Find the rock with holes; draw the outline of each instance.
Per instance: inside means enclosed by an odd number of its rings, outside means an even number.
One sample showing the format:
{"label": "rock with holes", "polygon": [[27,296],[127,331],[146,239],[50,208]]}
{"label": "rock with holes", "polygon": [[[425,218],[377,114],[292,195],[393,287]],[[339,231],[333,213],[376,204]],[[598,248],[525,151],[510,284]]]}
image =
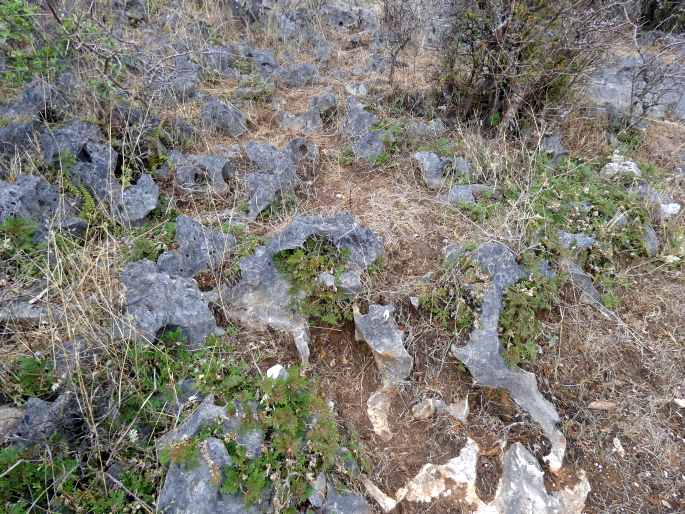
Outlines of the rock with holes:
{"label": "rock with holes", "polygon": [[214,193],[224,193],[230,188],[226,182],[234,173],[234,163],[232,158],[224,156],[205,154],[186,155],[173,150],[168,156],[170,167],[174,169],[175,182],[182,188],[189,191],[207,190]]}
{"label": "rock with holes", "polygon": [[307,139],[300,137],[290,140],[283,152],[288,154],[291,160],[297,164],[306,163],[312,164],[317,162],[319,157],[319,147],[313,142]]}
{"label": "rock with holes", "polygon": [[57,229],[80,234],[84,228],[84,222],[78,216],[77,202],[66,195],[60,203],[59,193],[56,188],[49,183],[43,177],[19,174],[13,183],[0,180],[0,224],[9,218],[20,218],[35,223],[37,229],[34,235],[34,241],[45,241],[49,228],[53,227]]}
{"label": "rock with holes", "polygon": [[413,364],[413,359],[404,347],[404,332],[398,328],[393,316],[395,306],[389,305],[369,305],[368,314],[362,315],[356,309],[354,313],[355,331],[355,338],[368,344],[373,354],[378,368],[385,384],[394,384],[407,378],[411,372]]}
{"label": "rock with holes", "polygon": [[127,264],[122,273],[122,281],[126,289],[126,317],[115,324],[115,338],[139,337],[153,342],[160,330],[169,327],[180,328],[193,348],[200,346],[208,335],[213,334],[217,329],[215,320],[195,281],[186,277],[172,276],[158,268],[156,264],[147,260]]}
{"label": "rock with holes", "polygon": [[241,58],[250,62],[255,70],[263,77],[271,77],[280,68],[272,52],[268,50],[253,48],[247,45],[239,45]]}
{"label": "rock with holes", "polygon": [[211,98],[203,105],[201,114],[203,123],[211,130],[236,138],[247,132],[247,127],[245,115],[237,108],[233,105],[229,105],[216,98]]}
{"label": "rock with holes", "polygon": [[317,112],[324,117],[329,117],[335,114],[337,110],[337,98],[335,94],[330,91],[325,91],[319,95],[312,97],[309,101],[309,110]]}
{"label": "rock with holes", "polygon": [[503,308],[503,297],[507,288],[526,276],[526,272],[517,262],[512,252],[505,246],[495,243],[488,243],[482,245],[467,256],[491,277],[491,282],[483,297],[478,326],[471,332],[467,346],[452,346],[452,353],[464,363],[477,383],[487,386],[504,389],[509,392],[514,401],[531,415],[532,419],[541,425],[552,446],[550,454],[545,458],[553,472],[558,472],[562,464],[567,441],[557,427],[560,419],[555,407],[538,391],[535,375],[520,369],[509,367],[502,356],[502,350],[498,332],[499,318]]}
{"label": "rock with holes", "polygon": [[542,137],[541,146],[542,150],[550,156],[554,165],[561,159],[569,154],[568,150],[563,146],[560,134],[549,134]]}
{"label": "rock with holes", "polygon": [[76,186],[83,187],[97,200],[109,203],[115,203],[119,201],[122,191],[121,186],[114,173],[118,159],[118,153],[109,145],[88,141],[83,146],[77,157],[77,161],[69,171],[69,178]]}
{"label": "rock with holes", "polygon": [[40,146],[43,154],[43,159],[46,164],[52,164],[62,155],[63,159],[70,155],[74,158],[80,155],[82,149],[86,143],[90,141],[97,142],[102,142],[102,134],[99,128],[94,124],[76,120],[65,124],[57,128],[46,129],[42,131],[39,137]]}
{"label": "rock with holes", "polygon": [[176,248],[166,252],[159,256],[157,263],[159,270],[172,276],[193,277],[200,272],[209,269],[217,269],[230,253],[236,244],[235,236],[207,228],[187,216],[178,216],[176,220],[176,231],[175,236]]}
{"label": "rock with holes", "polygon": [[281,251],[302,247],[309,237],[319,236],[327,240],[336,247],[348,250],[347,271],[360,275],[364,270],[383,254],[383,245],[381,240],[370,230],[362,226],[349,214],[344,213],[329,217],[312,216],[306,217],[297,217],[282,231],[274,235],[268,244],[258,247],[253,254],[240,260],[241,280],[235,287],[225,290],[222,295],[227,305],[226,313],[228,317],[259,329],[269,327],[292,334],[302,361],[306,366],[309,356],[309,331],[306,319],[293,307],[290,292],[290,283],[276,270],[273,260],[274,256]]}
{"label": "rock with holes", "polygon": [[0,106],[0,155],[11,157],[19,153],[31,151],[33,144],[32,138],[35,131],[41,127],[43,118],[61,118],[68,109],[69,101],[63,91],[70,89],[69,78],[65,73],[55,84],[51,84],[40,78],[35,79],[25,87],[19,95],[7,104]]}
{"label": "rock with holes", "polygon": [[356,6],[346,2],[332,1],[322,5],[321,13],[324,21],[334,28],[350,30],[366,30],[373,31],[377,29],[379,24],[377,15],[372,10]]}
{"label": "rock with holes", "polygon": [[138,179],[136,183],[128,187],[122,194],[121,200],[113,206],[113,213],[115,218],[121,223],[127,225],[136,225],[141,223],[149,213],[157,207],[159,196],[159,188],[150,175],[144,174]]}
{"label": "rock with holes", "polygon": [[68,438],[75,436],[83,420],[74,393],[66,392],[51,402],[31,397],[26,403],[24,415],[14,431],[8,438],[11,444],[23,448],[46,441],[55,434],[61,434]]}
{"label": "rock with holes", "polygon": [[444,178],[443,173],[448,161],[434,153],[430,152],[418,152],[414,154],[414,158],[417,162],[421,171],[424,180],[427,186],[432,189],[439,189],[443,184]]}

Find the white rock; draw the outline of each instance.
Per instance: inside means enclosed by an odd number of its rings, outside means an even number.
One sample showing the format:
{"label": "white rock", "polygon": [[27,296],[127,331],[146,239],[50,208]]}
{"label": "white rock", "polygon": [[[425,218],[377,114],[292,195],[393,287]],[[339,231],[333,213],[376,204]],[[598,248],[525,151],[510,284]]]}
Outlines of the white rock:
{"label": "white rock", "polygon": [[286,380],[288,377],[288,373],[286,369],[280,364],[276,364],[266,371],[267,377],[273,380]]}

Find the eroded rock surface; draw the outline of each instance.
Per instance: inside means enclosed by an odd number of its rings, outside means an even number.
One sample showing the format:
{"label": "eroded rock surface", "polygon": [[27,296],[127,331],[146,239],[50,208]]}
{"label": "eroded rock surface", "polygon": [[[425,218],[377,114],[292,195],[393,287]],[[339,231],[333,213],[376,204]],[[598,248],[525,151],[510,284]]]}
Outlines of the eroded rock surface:
{"label": "eroded rock surface", "polygon": [[545,458],[554,472],[561,468],[566,446],[565,438],[557,427],[560,419],[555,407],[538,391],[536,378],[533,374],[517,368],[508,367],[502,355],[498,332],[499,317],[503,307],[503,295],[507,288],[526,276],[524,270],[518,265],[512,252],[504,246],[496,243],[486,243],[469,255],[491,278],[491,283],[485,293],[480,314],[480,325],[470,333],[469,343],[463,347],[453,346],[452,351],[468,368],[477,384],[506,389],[517,404],[531,415],[532,419],[541,425],[552,446],[551,453]]}
{"label": "eroded rock surface", "polygon": [[254,254],[242,259],[240,263],[241,281],[234,287],[224,292],[222,296],[227,303],[229,317],[258,328],[268,327],[289,332],[294,337],[302,362],[306,364],[309,356],[309,333],[307,321],[293,308],[289,292],[290,284],[276,269],[272,258],[281,251],[301,247],[309,237],[317,235],[325,238],[338,248],[349,250],[348,271],[359,274],[383,254],[383,245],[380,239],[370,230],[359,225],[350,214],[339,214],[331,217],[312,216],[308,217],[296,217],[286,229],[272,237],[268,244],[257,248]]}
{"label": "eroded rock surface", "polygon": [[209,269],[216,269],[230,253],[236,243],[235,237],[230,234],[225,234],[220,231],[207,228],[187,216],[178,216],[176,220],[176,232],[175,236],[176,248],[166,252],[159,256],[157,263],[159,270],[173,276],[194,277],[197,273]]}
{"label": "eroded rock surface", "polygon": [[160,270],[156,264],[147,260],[142,260],[127,265],[122,272],[122,281],[126,288],[126,310],[127,318],[118,322],[115,328],[115,336],[120,337],[137,336],[153,342],[161,329],[168,328],[181,328],[190,345],[196,347],[202,344],[207,336],[215,332],[217,328],[215,320],[195,281],[186,277],[172,276]]}
{"label": "eroded rock surface", "polygon": [[77,427],[82,423],[82,417],[73,393],[67,392],[50,402],[33,397],[27,401],[23,417],[12,434],[7,438],[11,443],[19,447],[26,447],[45,441],[58,432],[68,438],[76,435]]}
{"label": "eroded rock surface", "polygon": [[379,120],[376,116],[365,109],[364,105],[359,102],[354,96],[347,98],[347,113],[343,121],[343,131],[352,140],[352,150],[355,157],[368,160],[373,160],[385,152],[385,145],[382,139],[381,131],[374,129]]}

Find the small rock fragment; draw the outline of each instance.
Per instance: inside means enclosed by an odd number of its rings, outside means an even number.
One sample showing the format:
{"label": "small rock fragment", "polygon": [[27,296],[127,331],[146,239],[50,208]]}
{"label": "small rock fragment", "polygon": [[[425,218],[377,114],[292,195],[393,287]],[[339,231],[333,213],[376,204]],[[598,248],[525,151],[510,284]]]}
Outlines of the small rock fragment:
{"label": "small rock fragment", "polygon": [[243,113],[235,107],[227,104],[215,98],[211,98],[205,104],[202,109],[202,121],[211,129],[229,135],[234,138],[239,137],[247,131],[246,119]]}
{"label": "small rock fragment", "polygon": [[351,493],[344,492],[340,493],[330,487],[322,511],[325,514],[372,514],[371,507],[363,496]]}
{"label": "small rock fragment", "polygon": [[442,400],[430,398],[422,401],[416,404],[412,407],[412,416],[418,420],[426,420],[434,416],[438,411],[442,411],[446,406]]}
{"label": "small rock fragment", "polygon": [[424,180],[427,186],[431,189],[438,189],[443,185],[444,179],[443,174],[447,161],[436,154],[431,152],[418,152],[414,154],[414,158],[418,163]]}
{"label": "small rock fragment", "polygon": [[371,394],[367,401],[367,413],[375,434],[385,441],[390,441],[393,435],[390,429],[388,419],[392,401],[391,389],[383,388]]}
{"label": "small rock fragment", "polygon": [[276,364],[268,369],[266,373],[267,377],[273,380],[287,380],[288,376],[288,372],[282,365]]}
{"label": "small rock fragment", "polygon": [[591,402],[587,407],[592,410],[599,410],[608,411],[617,409],[617,404],[614,402],[602,400],[598,400]]}
{"label": "small rock fragment", "polygon": [[0,408],[0,445],[4,444],[11,434],[14,434],[25,414],[24,410],[15,408],[8,405],[2,405]]}
{"label": "small rock fragment", "polygon": [[637,178],[641,177],[641,172],[638,165],[634,162],[624,158],[619,152],[614,152],[611,162],[607,163],[600,172],[600,176],[607,179],[612,179],[618,177],[626,177]]}
{"label": "small rock fragment", "polygon": [[384,493],[367,477],[363,475],[361,478],[363,485],[364,485],[368,495],[372,497],[379,505],[384,512],[389,512],[397,507],[397,501]]}
{"label": "small rock fragment", "polygon": [[368,314],[362,316],[356,308],[354,312],[355,330],[355,339],[366,341],[373,353],[378,368],[382,375],[384,384],[393,384],[405,379],[410,375],[414,360],[403,346],[404,334],[397,325],[393,316],[395,306],[370,305]]}

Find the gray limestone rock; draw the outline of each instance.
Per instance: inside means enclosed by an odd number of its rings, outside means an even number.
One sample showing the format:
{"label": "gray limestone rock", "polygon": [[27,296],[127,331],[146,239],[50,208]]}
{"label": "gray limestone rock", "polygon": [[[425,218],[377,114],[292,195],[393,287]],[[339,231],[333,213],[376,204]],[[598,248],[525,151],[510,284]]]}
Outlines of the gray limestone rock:
{"label": "gray limestone rock", "polygon": [[280,81],[290,87],[301,87],[312,84],[317,77],[318,71],[316,66],[311,64],[297,64],[291,66],[279,68],[275,74]]}
{"label": "gray limestone rock", "polygon": [[145,174],[140,177],[136,183],[128,187],[122,194],[121,201],[116,203],[113,207],[113,213],[115,217],[120,223],[133,225],[140,224],[148,214],[157,207],[159,196],[159,188],[150,175]]}
{"label": "gray limestone rock", "polygon": [[249,160],[255,165],[258,171],[248,174],[247,179],[247,186],[249,197],[249,212],[248,217],[253,220],[283,193],[293,191],[299,180],[297,174],[297,166],[293,158],[294,154],[289,151],[280,151],[271,145],[258,143],[251,141],[246,145],[245,150]]}
{"label": "gray limestone rock", "polygon": [[439,189],[443,184],[444,178],[443,174],[447,161],[436,154],[431,152],[418,152],[414,154],[414,158],[418,163],[420,171],[421,170],[424,181],[430,189]]}
{"label": "gray limestone rock", "polygon": [[54,162],[62,154],[68,152],[75,157],[80,155],[82,149],[86,143],[90,141],[97,142],[102,142],[102,134],[99,128],[95,125],[91,123],[83,122],[77,120],[54,129],[47,128],[41,132],[39,139],[45,163],[50,164]]}
{"label": "gray limestone rock", "polygon": [[601,301],[601,295],[594,285],[591,276],[583,271],[581,267],[572,259],[568,258],[562,258],[559,262],[559,266],[568,276],[572,285],[582,293],[581,299],[597,307],[602,311],[604,311]]}
{"label": "gray limestone rock", "polygon": [[176,232],[175,236],[176,248],[166,252],[159,256],[157,263],[159,270],[172,276],[193,277],[199,272],[209,269],[216,269],[232,251],[236,244],[236,240],[233,235],[210,229],[205,227],[191,218],[184,216],[178,216],[176,220]]}
{"label": "gray limestone rock", "polygon": [[0,445],[4,445],[12,434],[16,432],[16,430],[25,414],[24,410],[13,407],[9,405],[2,405],[0,408]]}
{"label": "gray limestone rock", "polygon": [[166,475],[160,495],[157,502],[157,507],[166,514],[215,514],[220,512],[227,514],[258,514],[272,512],[265,500],[249,507],[245,504],[244,498],[238,495],[228,495],[221,492],[220,487],[222,483],[221,469],[226,466],[230,466],[232,462],[223,441],[215,438],[209,438],[200,443],[200,451],[199,464],[189,469],[182,464],[172,463]]}
{"label": "gray limestone rock", "polygon": [[240,45],[241,57],[252,62],[258,73],[264,77],[272,76],[279,68],[279,66],[272,52],[268,50],[253,48],[246,45]]}
{"label": "gray limestone rock", "polygon": [[257,248],[254,254],[240,260],[241,281],[234,287],[224,292],[222,296],[226,301],[228,317],[260,329],[267,327],[286,331],[292,334],[302,360],[306,365],[309,355],[309,332],[307,322],[293,307],[289,291],[291,286],[275,268],[273,257],[281,251],[301,247],[309,237],[317,235],[325,238],[338,248],[349,250],[348,271],[359,274],[383,254],[383,243],[372,231],[359,225],[350,214],[339,214],[331,217],[312,216],[308,217],[296,217],[291,224],[278,234],[274,235],[268,244]]}
{"label": "gray limestone rock", "polygon": [[187,337],[190,345],[195,348],[202,344],[207,336],[215,332],[217,328],[215,320],[195,281],[184,277],[172,276],[158,269],[157,265],[147,260],[127,264],[122,273],[122,281],[126,288],[126,304],[127,320],[123,320],[115,326],[115,336],[137,336],[153,342],[159,331],[167,327],[180,328]]}
{"label": "gray limestone rock", "polygon": [[215,72],[231,78],[236,78],[240,75],[233,67],[235,63],[241,58],[240,48],[235,45],[227,45],[225,46],[207,48],[201,55],[202,61],[206,67]]}
{"label": "gray limestone rock", "polygon": [[382,131],[377,130],[373,130],[374,125],[378,122],[378,118],[373,114],[365,110],[364,106],[353,96],[348,98],[347,103],[347,113],[343,121],[343,132],[349,137],[352,142],[352,148],[353,152],[356,157],[372,161],[380,155],[385,152],[385,145],[382,138]]}
{"label": "gray limestone rock", "polygon": [[434,119],[429,122],[425,122],[420,120],[413,120],[408,123],[405,129],[405,132],[409,137],[417,139],[425,139],[439,137],[447,131],[447,128],[442,120],[438,119]]}
{"label": "gray limestone rock", "polygon": [[541,145],[542,150],[550,155],[553,163],[557,163],[562,157],[567,156],[569,152],[563,145],[561,141],[561,136],[558,134],[552,134],[550,135],[546,135],[542,138]]}
{"label": "gray limestone rock", "polygon": [[669,194],[660,192],[656,190],[646,182],[641,182],[630,188],[630,192],[637,194],[652,211],[652,219],[654,223],[659,223],[669,219],[677,215],[680,211],[682,207],[679,203],[675,202]]}
{"label": "gray limestone rock", "polygon": [[312,164],[318,161],[319,155],[319,147],[313,142],[301,137],[299,137],[290,141],[283,152],[288,154],[291,160],[297,164],[304,163],[308,163]]}
{"label": "gray limestone rock", "polygon": [[355,331],[355,339],[366,341],[374,355],[377,366],[383,378],[384,384],[388,385],[399,382],[407,378],[411,372],[413,364],[413,359],[404,347],[404,334],[397,325],[393,316],[395,306],[370,305],[368,314],[362,316],[356,309],[354,313]]}
{"label": "gray limestone rock", "polygon": [[[15,300],[11,300],[3,303],[0,307],[0,322],[21,322],[38,323],[50,320],[50,314],[47,308],[40,304],[33,304],[29,301]],[[59,317],[55,312],[52,317]]]}
{"label": "gray limestone rock", "polygon": [[116,151],[108,145],[88,141],[83,146],[78,156],[78,160],[70,171],[70,179],[75,185],[85,187],[98,200],[114,204],[121,198],[121,185],[113,174],[119,156]]}
{"label": "gray limestone rock", "polygon": [[21,218],[33,221],[39,226],[34,238],[38,241],[45,241],[48,229],[53,226],[59,229],[74,233],[80,233],[84,227],[82,219],[76,217],[77,211],[75,200],[65,196],[61,202],[58,191],[42,177],[29,175],[18,175],[13,183],[5,182],[0,179],[0,223],[11,217]]}
{"label": "gray limestone rock", "polygon": [[612,160],[604,166],[600,172],[600,176],[606,179],[621,178],[637,178],[641,177],[641,172],[638,165],[633,161],[626,159],[618,153],[616,152],[612,155]]}
{"label": "gray limestone rock", "polygon": [[162,95],[162,100],[167,101],[173,100],[177,102],[186,100],[195,96],[200,79],[200,66],[192,61],[187,55],[177,55],[174,59],[174,64],[172,68],[165,71],[164,75],[157,78],[153,85],[154,88],[161,91]]}
{"label": "gray limestone rock", "polygon": [[299,115],[286,112],[280,112],[277,117],[277,120],[279,124],[283,129],[311,134],[320,131],[323,127],[323,125],[320,114],[315,111],[311,110]]}
{"label": "gray limestone rock", "polygon": [[655,257],[658,253],[660,242],[657,234],[653,227],[649,224],[645,224],[643,228],[643,232],[642,241],[648,256],[651,257]]}
{"label": "gray limestone rock", "polygon": [[563,231],[558,231],[558,237],[561,247],[568,250],[574,250],[578,252],[591,248],[596,242],[595,238],[582,233],[571,233]]}
{"label": "gray limestone rock", "polygon": [[503,306],[503,296],[507,288],[526,276],[525,270],[518,265],[512,252],[505,246],[495,243],[488,243],[481,246],[469,255],[491,278],[491,283],[484,294],[478,326],[471,332],[468,345],[462,347],[452,346],[452,353],[465,364],[478,384],[506,389],[517,404],[531,415],[532,419],[541,425],[552,446],[551,453],[545,458],[554,472],[558,471],[562,465],[566,444],[564,436],[557,428],[560,418],[555,408],[538,390],[535,375],[517,368],[509,368],[502,356],[498,331],[499,319]]}
{"label": "gray limestone rock", "polygon": [[484,184],[471,184],[467,185],[453,185],[448,192],[443,198],[445,202],[453,205],[466,204],[474,204],[479,197],[482,197],[488,194],[494,195],[495,191],[494,187]]}
{"label": "gray limestone rock", "polygon": [[176,183],[181,187],[187,190],[205,189],[215,193],[223,193],[230,189],[226,181],[234,175],[234,161],[229,157],[205,154],[186,155],[173,151],[169,156],[171,165],[174,169]]}
{"label": "gray limestone rock", "polygon": [[27,447],[37,443],[43,442],[56,433],[60,433],[68,438],[76,435],[77,428],[82,423],[82,417],[73,393],[65,392],[52,402],[45,401],[37,398],[29,398],[26,404],[24,416],[14,432],[9,437],[10,442],[19,447]]}
{"label": "gray limestone rock", "polygon": [[329,485],[327,497],[322,510],[323,514],[370,514],[373,512],[371,507],[363,496],[351,493],[343,492],[338,492]]}
{"label": "gray limestone rock", "polygon": [[337,110],[337,98],[335,94],[329,91],[325,91],[319,95],[312,97],[309,102],[309,110],[317,112],[324,117],[329,117],[335,114]]}
{"label": "gray limestone rock", "polygon": [[502,477],[493,502],[488,505],[492,512],[512,514],[580,514],[583,509],[590,487],[584,475],[577,486],[570,490],[564,489],[551,494],[547,493],[544,483],[544,474],[535,458],[522,444],[517,442],[512,445],[504,454],[502,464],[503,468]]}
{"label": "gray limestone rock", "polygon": [[201,114],[202,119],[206,126],[212,130],[237,138],[247,131],[246,119],[243,113],[235,107],[227,104],[216,98],[211,98],[203,105]]}

